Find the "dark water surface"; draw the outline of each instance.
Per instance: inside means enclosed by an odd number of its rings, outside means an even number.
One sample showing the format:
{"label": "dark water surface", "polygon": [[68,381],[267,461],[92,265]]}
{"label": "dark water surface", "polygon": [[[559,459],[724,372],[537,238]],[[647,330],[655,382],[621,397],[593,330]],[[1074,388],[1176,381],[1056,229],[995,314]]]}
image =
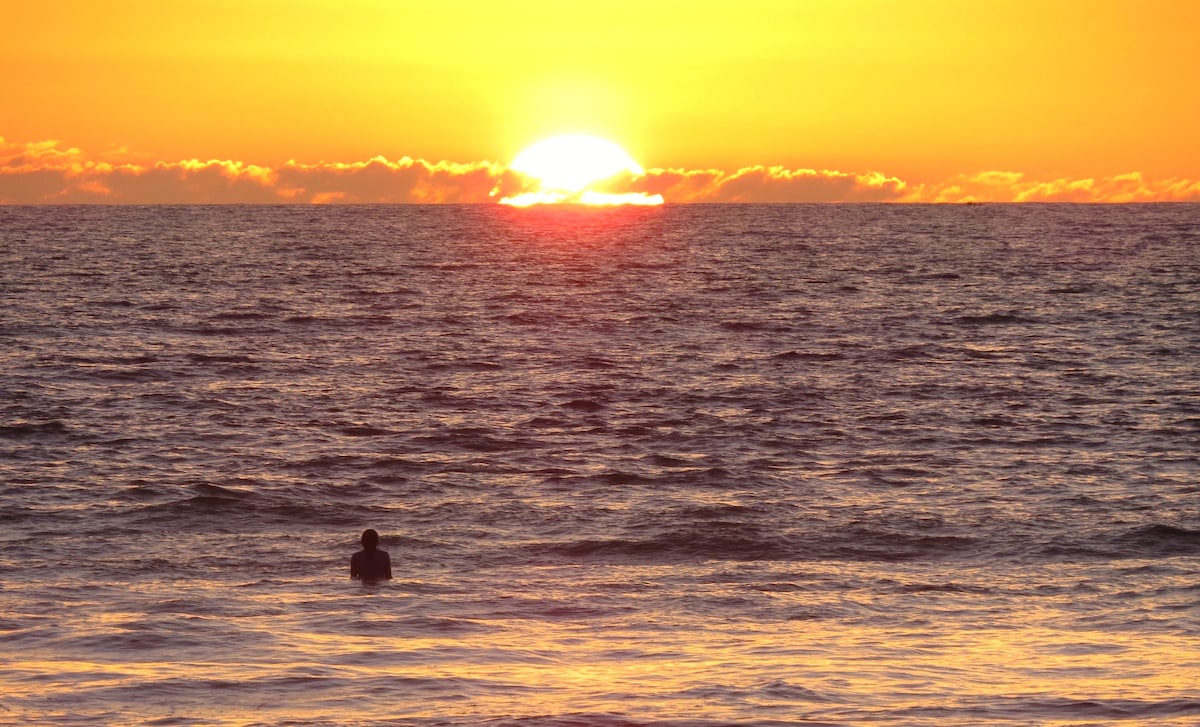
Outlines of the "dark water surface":
{"label": "dark water surface", "polygon": [[[356,725],[1189,725],[1200,721],[1200,206],[752,206],[585,210],[466,207],[0,207],[0,724]],[[348,580],[348,560],[363,527],[380,530],[397,579],[374,587]]]}

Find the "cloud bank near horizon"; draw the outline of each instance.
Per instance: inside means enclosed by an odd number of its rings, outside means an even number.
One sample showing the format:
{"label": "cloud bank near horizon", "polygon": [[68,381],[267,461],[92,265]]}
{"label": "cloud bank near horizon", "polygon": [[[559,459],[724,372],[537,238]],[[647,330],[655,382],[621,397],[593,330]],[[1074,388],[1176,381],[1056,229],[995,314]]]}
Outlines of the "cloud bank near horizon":
{"label": "cloud bank near horizon", "polygon": [[[275,168],[231,160],[144,161],[124,150],[94,156],[56,141],[16,143],[0,138],[0,204],[169,204],[270,203],[315,204],[342,203],[496,203],[500,198],[531,190],[530,181],[499,163],[482,161],[464,163],[404,158],[392,161],[382,157],[356,162],[286,163]],[[606,192],[661,194],[668,203],[869,202],[922,203],[1021,202],[1127,203],[1132,202],[1200,202],[1200,179],[1148,179],[1137,172],[1101,178],[1031,180],[1019,172],[991,171],[961,175],[935,183],[913,183],[881,173],[752,166],[729,172],[723,170],[649,169],[644,176],[622,179]]]}

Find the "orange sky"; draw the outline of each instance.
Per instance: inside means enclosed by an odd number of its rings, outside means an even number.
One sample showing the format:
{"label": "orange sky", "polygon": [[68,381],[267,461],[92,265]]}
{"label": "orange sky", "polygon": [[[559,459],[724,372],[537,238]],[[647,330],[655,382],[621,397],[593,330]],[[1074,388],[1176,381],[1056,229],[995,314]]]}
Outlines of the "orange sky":
{"label": "orange sky", "polygon": [[[0,122],[0,201],[144,201],[137,183],[150,170],[187,183],[170,192],[186,200],[215,201],[192,159],[223,163],[206,171],[226,181],[221,194],[248,193],[295,201],[413,201],[418,187],[427,201],[474,201],[479,188],[496,189],[506,163],[531,142],[559,133],[586,132],[617,141],[651,173],[642,185],[674,190],[667,200],[880,198],[917,201],[1070,197],[1078,200],[1200,199],[1200,4],[1191,0],[904,0],[791,0],[611,2],[401,2],[394,0],[4,1],[0,72],[6,81]],[[393,182],[402,169],[427,179],[399,196],[367,184],[365,174]],[[357,192],[333,182],[355,177]]]}

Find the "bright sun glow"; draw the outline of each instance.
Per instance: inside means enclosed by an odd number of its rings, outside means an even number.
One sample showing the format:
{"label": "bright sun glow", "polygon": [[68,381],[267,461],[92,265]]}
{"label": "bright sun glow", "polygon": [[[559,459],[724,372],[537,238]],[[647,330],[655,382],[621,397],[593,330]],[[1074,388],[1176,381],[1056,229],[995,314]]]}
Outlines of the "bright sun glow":
{"label": "bright sun glow", "polygon": [[582,135],[565,135],[541,141],[523,150],[510,164],[510,168],[536,183],[536,189],[501,199],[501,203],[516,206],[543,204],[570,203],[592,205],[616,205],[629,204],[652,205],[663,204],[662,196],[636,192],[614,193],[597,191],[591,187],[611,180],[619,175],[642,176],[646,172],[620,146],[608,140]]}

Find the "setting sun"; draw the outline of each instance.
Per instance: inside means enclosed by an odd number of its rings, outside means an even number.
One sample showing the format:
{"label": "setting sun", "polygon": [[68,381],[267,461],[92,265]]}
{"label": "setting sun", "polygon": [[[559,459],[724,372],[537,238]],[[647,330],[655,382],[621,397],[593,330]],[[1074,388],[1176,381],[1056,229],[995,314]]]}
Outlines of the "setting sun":
{"label": "setting sun", "polygon": [[538,142],[519,153],[508,168],[533,182],[534,189],[501,199],[501,203],[516,206],[568,203],[595,205],[614,205],[629,204],[652,205],[663,204],[662,196],[633,192],[615,193],[600,191],[592,187],[623,175],[629,177],[639,177],[645,174],[643,168],[620,146],[608,140],[584,135],[564,135]]}

